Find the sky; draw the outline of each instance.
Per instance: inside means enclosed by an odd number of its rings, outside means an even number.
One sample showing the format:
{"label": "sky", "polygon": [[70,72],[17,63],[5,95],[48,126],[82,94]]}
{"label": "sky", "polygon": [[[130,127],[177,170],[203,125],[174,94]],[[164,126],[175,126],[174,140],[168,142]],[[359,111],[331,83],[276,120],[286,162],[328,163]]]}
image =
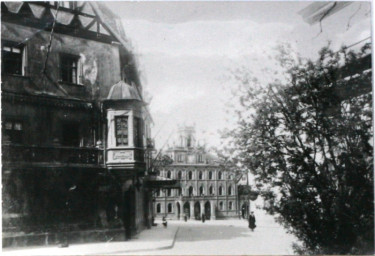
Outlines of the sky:
{"label": "sky", "polygon": [[257,77],[265,77],[264,68],[273,68],[275,47],[282,43],[289,43],[292,49],[303,57],[315,59],[320,48],[326,45],[330,40],[333,50],[343,45],[350,45],[371,36],[371,2],[354,2],[339,12],[323,20],[321,34],[319,24],[308,25],[298,13],[312,2],[302,1],[297,2],[241,1],[194,1],[151,2],[145,1],[119,2],[106,2],[107,6],[121,18],[125,32],[131,43],[137,58],[144,90],[152,97],[150,109],[154,122],[153,134],[158,149],[171,144],[178,125],[195,125],[198,141],[209,146],[221,147],[219,131],[236,125],[234,117],[227,113],[228,105],[232,99],[230,90],[235,90],[236,83],[228,77],[231,70],[241,67],[251,70]]}

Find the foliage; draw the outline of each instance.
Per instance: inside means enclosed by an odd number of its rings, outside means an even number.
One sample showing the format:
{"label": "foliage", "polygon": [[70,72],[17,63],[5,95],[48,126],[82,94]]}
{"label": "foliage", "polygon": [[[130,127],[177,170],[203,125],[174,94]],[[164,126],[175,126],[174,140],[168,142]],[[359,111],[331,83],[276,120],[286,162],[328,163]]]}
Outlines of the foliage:
{"label": "foliage", "polygon": [[266,210],[280,214],[281,223],[299,238],[303,245],[295,250],[299,253],[340,254],[365,254],[374,252],[374,195],[372,129],[372,96],[371,73],[361,65],[368,55],[371,46],[367,45],[355,53],[343,48],[338,52],[334,52],[328,47],[323,48],[317,61],[304,60],[293,58],[288,49],[282,48],[278,57],[280,67],[284,68],[286,77],[266,85],[257,83],[258,79],[249,78],[249,73],[235,74],[236,81],[242,85],[238,97],[240,104],[237,108],[238,126],[226,134],[231,140],[231,153],[244,167],[252,172],[258,185],[262,190],[262,195],[267,204]]}
{"label": "foliage", "polygon": [[152,166],[154,169],[159,170],[163,168],[164,167],[171,165],[173,163],[173,159],[169,156],[164,154],[158,154],[153,161]]}

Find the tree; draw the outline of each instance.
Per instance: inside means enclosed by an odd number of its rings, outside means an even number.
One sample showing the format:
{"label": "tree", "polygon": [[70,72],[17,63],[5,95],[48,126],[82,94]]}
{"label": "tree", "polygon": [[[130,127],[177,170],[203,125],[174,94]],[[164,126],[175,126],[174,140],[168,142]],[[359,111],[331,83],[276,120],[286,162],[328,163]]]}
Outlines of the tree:
{"label": "tree", "polygon": [[154,159],[153,158],[152,164],[150,169],[155,171],[158,173],[160,170],[161,169],[172,164],[173,163],[173,159],[169,156],[165,154],[162,154],[161,150]]}
{"label": "tree", "polygon": [[238,97],[240,105],[236,110],[238,121],[236,128],[226,133],[237,153],[236,158],[248,169],[252,172],[267,204],[266,211],[277,213],[282,224],[300,239],[302,247],[295,246],[297,253],[332,254],[365,254],[374,252],[374,195],[372,129],[372,103],[371,64],[370,45],[366,46],[356,53],[343,48],[338,52],[334,52],[328,47],[323,48],[317,61],[295,59],[284,49],[278,57],[280,67],[285,69],[286,78],[266,85],[257,84],[258,79],[253,79],[248,73],[234,74],[244,90],[239,91]]}

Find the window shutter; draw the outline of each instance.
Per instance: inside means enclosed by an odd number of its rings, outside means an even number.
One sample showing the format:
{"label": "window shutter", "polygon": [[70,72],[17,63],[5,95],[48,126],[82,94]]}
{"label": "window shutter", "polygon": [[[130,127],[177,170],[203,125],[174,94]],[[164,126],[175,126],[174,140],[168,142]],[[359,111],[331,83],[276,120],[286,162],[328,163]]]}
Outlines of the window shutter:
{"label": "window shutter", "polygon": [[78,63],[77,65],[77,69],[78,75],[77,73],[78,79],[78,84],[83,84],[83,67],[82,58],[79,58],[77,62]]}
{"label": "window shutter", "polygon": [[26,44],[23,48],[22,57],[22,75],[24,76],[28,75],[29,71],[28,73],[28,57],[27,48]]}

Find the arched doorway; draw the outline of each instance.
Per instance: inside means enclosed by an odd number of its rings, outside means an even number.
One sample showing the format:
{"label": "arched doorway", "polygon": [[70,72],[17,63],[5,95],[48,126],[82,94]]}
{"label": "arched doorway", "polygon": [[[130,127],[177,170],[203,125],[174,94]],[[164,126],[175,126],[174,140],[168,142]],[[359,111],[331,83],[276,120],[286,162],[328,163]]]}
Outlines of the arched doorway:
{"label": "arched doorway", "polygon": [[211,206],[209,201],[207,201],[204,206],[205,209],[204,210],[206,219],[209,220],[211,216]]}
{"label": "arched doorway", "polygon": [[194,205],[194,211],[195,219],[199,220],[201,215],[201,210],[199,201],[198,203],[197,201]]}
{"label": "arched doorway", "polygon": [[186,202],[183,207],[184,211],[184,213],[189,219],[190,217],[190,206],[189,202]]}
{"label": "arched doorway", "polygon": [[177,214],[177,218],[179,221],[181,212],[179,201],[178,203],[177,201],[176,206],[177,212],[176,210]]}

